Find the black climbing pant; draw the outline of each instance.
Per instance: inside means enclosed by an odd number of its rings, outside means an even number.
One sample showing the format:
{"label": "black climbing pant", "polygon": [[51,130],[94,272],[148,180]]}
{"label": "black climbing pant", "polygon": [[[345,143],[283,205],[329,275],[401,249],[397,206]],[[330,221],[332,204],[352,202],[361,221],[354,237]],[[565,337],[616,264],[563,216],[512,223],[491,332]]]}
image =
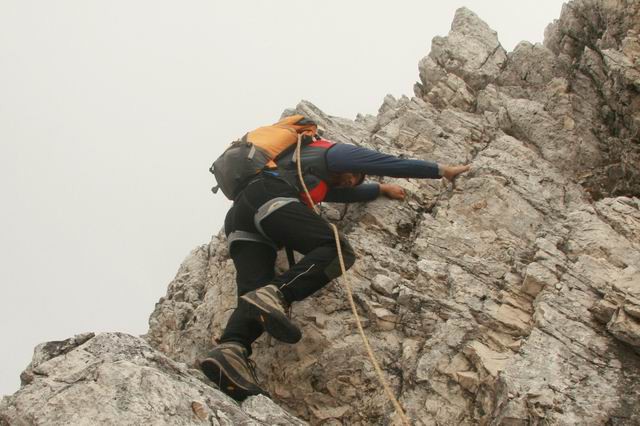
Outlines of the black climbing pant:
{"label": "black climbing pant", "polygon": [[[236,278],[238,297],[248,292],[269,284],[275,284],[282,292],[286,301],[290,303],[302,300],[320,289],[341,273],[333,231],[329,224],[300,201],[297,190],[280,178],[267,175],[263,175],[250,183],[240,195],[228,213],[225,220],[225,233],[228,235],[237,230],[255,234],[262,232],[274,245],[251,241],[236,241],[231,244],[230,251],[237,273]],[[240,302],[229,320],[220,341],[224,342],[233,341],[243,344],[251,353],[251,345],[263,332],[261,324],[249,318]],[[277,251],[274,246],[288,247],[304,255],[290,270],[276,276],[274,270]],[[355,254],[346,239],[341,235],[341,247],[346,268],[351,267],[355,260]],[[278,208],[265,214],[265,209],[259,209],[275,201],[283,203]]]}

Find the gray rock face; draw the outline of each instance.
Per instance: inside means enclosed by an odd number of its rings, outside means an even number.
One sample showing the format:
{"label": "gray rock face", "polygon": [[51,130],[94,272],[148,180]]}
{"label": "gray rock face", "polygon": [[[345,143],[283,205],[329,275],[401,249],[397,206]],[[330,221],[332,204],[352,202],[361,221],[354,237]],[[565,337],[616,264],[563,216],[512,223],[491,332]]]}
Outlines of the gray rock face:
{"label": "gray rock face", "polygon": [[89,333],[60,342],[50,342],[37,346],[32,362],[22,376],[24,386],[12,396],[5,397],[0,404],[0,425],[138,425],[142,424],[165,425],[299,425],[306,424],[288,414],[266,397],[251,397],[241,406],[211,386],[199,371],[190,370],[183,364],[175,362],[151,347],[142,339],[120,333],[107,333],[96,335]]}
{"label": "gray rock face", "polygon": [[[326,115],[305,101],[295,111],[311,116],[327,129],[328,137],[392,153],[450,163],[471,162],[474,168],[450,187],[439,181],[392,180],[408,189],[408,199],[400,203],[384,199],[351,207],[340,225],[360,256],[349,274],[371,343],[398,397],[414,424],[630,424],[640,422],[640,303],[640,203],[636,161],[638,138],[638,2],[583,0],[565,5],[561,18],[547,29],[545,45],[519,44],[513,52],[505,53],[492,30],[467,8],[458,10],[449,35],[434,39],[431,52],[421,63],[415,99],[386,97],[376,117],[366,116],[350,121]],[[397,421],[367,359],[347,303],[343,286],[332,285],[293,307],[294,319],[303,329],[304,339],[293,347],[262,337],[257,343],[254,356],[264,379],[277,402],[316,424],[382,424]],[[190,364],[211,347],[213,336],[219,336],[236,301],[233,266],[226,251],[223,235],[191,254],[151,318],[150,342],[172,357]],[[341,206],[325,205],[323,215],[339,219]]]}
{"label": "gray rock face", "polygon": [[472,111],[474,102],[473,92],[482,88],[496,79],[507,58],[506,52],[499,43],[496,32],[492,30],[472,12],[464,7],[456,12],[449,35],[445,37],[435,37],[432,42],[432,48],[430,54],[421,61],[419,65],[421,84],[416,85],[416,95],[421,97],[438,107],[445,107],[449,105]]}
{"label": "gray rock face", "polygon": [[638,195],[640,190],[640,174],[636,165],[640,162],[639,142],[640,138],[640,65],[638,61],[640,54],[640,4],[636,1],[612,1],[587,0],[579,2],[571,2],[564,5],[560,19],[549,26],[545,32],[545,46],[553,52],[565,77],[569,82],[576,126],[589,128],[598,139],[603,161],[601,166],[580,177],[596,199],[609,195]]}
{"label": "gray rock face", "polygon": [[[431,52],[420,63],[414,98],[386,96],[377,116],[359,116],[353,121],[330,116],[304,101],[294,109],[320,123],[329,139],[357,144],[389,153],[450,163],[472,163],[472,170],[451,185],[441,181],[386,179],[404,186],[409,194],[403,203],[385,199],[350,207],[339,226],[357,250],[358,260],[348,274],[369,340],[411,422],[418,425],[501,424],[640,424],[640,183],[638,137],[640,118],[640,6],[636,0],[575,0],[565,5],[560,19],[547,28],[544,45],[522,42],[510,53],[505,52],[493,31],[469,9],[459,9],[448,36],[434,38]],[[0,419],[38,423],[42,405],[55,408],[72,420],[101,415],[85,395],[97,395],[95,378],[109,378],[103,395],[116,395],[116,402],[100,395],[107,414],[125,406],[125,422],[178,423],[198,420],[285,424],[298,421],[280,411],[267,397],[253,398],[240,407],[201,381],[193,366],[215,343],[236,303],[235,272],[222,234],[190,253],[151,316],[147,341],[167,358],[137,339],[114,335],[77,337],[72,341],[42,346],[23,376],[24,387],[0,406]],[[303,341],[291,346],[261,336],[253,352],[263,380],[277,404],[314,424],[395,424],[398,420],[379,383],[363,348],[341,284],[333,284],[293,307],[293,318],[303,329]],[[322,214],[334,221],[341,218],[342,206],[326,204]],[[138,349],[99,351],[109,340],[130,342],[110,346]],[[126,381],[133,389],[124,391],[122,377],[140,378]],[[145,374],[155,379],[142,386]],[[276,268],[287,267],[281,257]]]}

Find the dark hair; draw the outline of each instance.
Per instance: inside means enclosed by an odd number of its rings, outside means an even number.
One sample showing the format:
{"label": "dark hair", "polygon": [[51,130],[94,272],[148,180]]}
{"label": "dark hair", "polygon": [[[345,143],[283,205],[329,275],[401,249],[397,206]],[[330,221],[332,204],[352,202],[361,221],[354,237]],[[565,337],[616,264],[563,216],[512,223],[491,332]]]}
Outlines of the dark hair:
{"label": "dark hair", "polygon": [[356,172],[332,172],[334,173],[330,173],[328,183],[331,185],[335,185],[339,183],[340,179],[341,176],[348,173],[355,176],[360,175],[360,179],[356,182],[355,186],[362,184],[364,180],[366,175],[364,173]]}

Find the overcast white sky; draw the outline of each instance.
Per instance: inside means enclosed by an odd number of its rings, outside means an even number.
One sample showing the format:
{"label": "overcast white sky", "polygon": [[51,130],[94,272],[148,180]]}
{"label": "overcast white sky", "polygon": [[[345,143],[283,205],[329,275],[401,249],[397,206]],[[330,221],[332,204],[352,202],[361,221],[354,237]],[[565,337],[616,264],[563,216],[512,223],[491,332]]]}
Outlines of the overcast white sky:
{"label": "overcast white sky", "polygon": [[328,114],[352,118],[358,113],[375,114],[386,94],[412,96],[419,60],[428,54],[432,37],[447,34],[456,8],[466,5],[496,30],[504,47],[510,52],[521,39],[541,43],[545,26],[560,15],[562,0],[379,1],[276,1],[40,0],[0,0],[0,387],[0,395],[12,393],[19,387],[19,374],[30,361],[33,347],[42,341],[61,340],[85,331],[121,331],[133,334],[146,333],[148,316],[187,254],[219,230],[228,205],[221,193],[215,198],[209,191],[214,181],[207,168],[228,142],[254,127],[276,121],[283,110],[306,98]]}

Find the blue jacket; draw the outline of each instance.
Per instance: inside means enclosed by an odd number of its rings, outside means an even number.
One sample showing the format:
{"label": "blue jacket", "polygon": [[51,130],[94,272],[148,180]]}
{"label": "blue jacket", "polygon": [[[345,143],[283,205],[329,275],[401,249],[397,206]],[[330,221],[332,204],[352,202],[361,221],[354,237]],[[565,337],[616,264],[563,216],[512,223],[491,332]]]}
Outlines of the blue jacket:
{"label": "blue jacket", "polygon": [[[362,173],[366,175],[385,176],[400,178],[422,178],[437,179],[441,177],[437,163],[429,161],[401,158],[354,145],[341,143],[333,145],[326,153],[326,162],[327,170],[332,173]],[[352,188],[330,187],[324,199],[330,202],[359,202],[373,200],[379,196],[380,187],[378,183],[364,183]]]}

